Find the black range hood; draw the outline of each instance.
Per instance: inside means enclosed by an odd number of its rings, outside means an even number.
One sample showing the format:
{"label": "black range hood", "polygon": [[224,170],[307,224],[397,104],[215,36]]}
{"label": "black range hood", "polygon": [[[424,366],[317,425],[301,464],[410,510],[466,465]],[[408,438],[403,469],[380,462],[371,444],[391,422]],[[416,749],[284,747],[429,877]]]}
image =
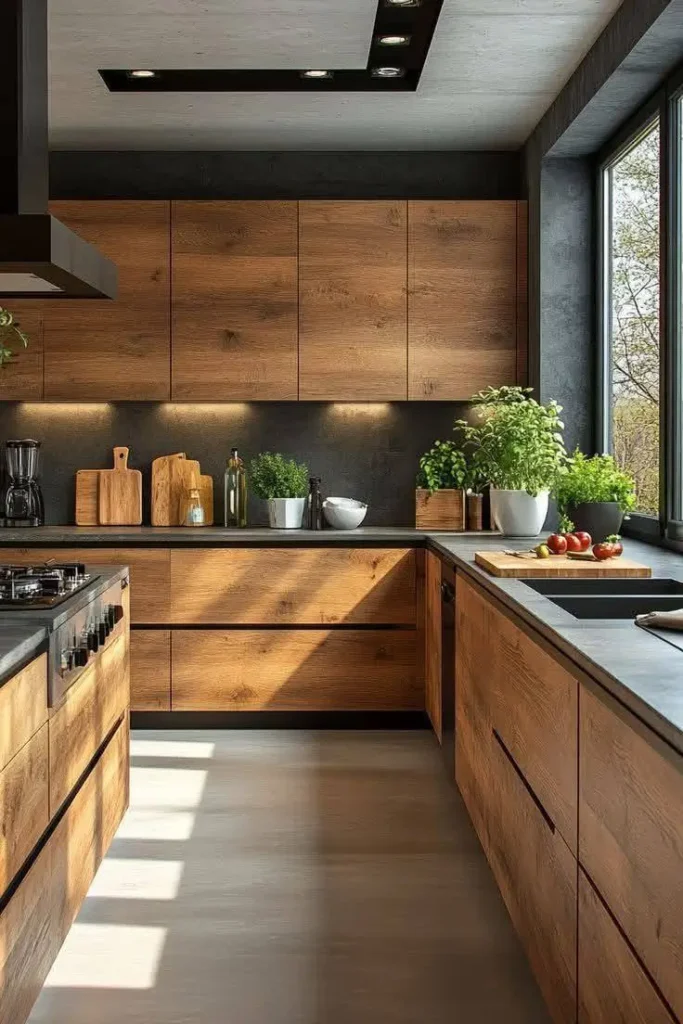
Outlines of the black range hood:
{"label": "black range hood", "polygon": [[0,306],[5,298],[115,298],[117,286],[117,269],[112,262],[47,212],[49,199],[47,0],[0,0]]}

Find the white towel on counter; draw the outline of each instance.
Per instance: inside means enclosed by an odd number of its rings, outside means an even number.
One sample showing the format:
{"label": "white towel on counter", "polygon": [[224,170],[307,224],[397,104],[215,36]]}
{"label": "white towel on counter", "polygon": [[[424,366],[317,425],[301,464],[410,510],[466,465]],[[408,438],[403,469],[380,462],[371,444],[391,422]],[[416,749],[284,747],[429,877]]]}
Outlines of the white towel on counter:
{"label": "white towel on counter", "polygon": [[637,615],[635,620],[638,625],[646,627],[655,628],[677,630],[683,631],[683,608],[670,611],[655,611],[643,614]]}

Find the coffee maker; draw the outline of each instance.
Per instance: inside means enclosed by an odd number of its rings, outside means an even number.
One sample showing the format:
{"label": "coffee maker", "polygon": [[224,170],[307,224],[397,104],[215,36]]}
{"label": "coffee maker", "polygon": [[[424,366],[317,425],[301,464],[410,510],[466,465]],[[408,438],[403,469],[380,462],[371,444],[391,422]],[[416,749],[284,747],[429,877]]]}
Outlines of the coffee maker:
{"label": "coffee maker", "polygon": [[42,493],[37,479],[40,442],[29,439],[7,441],[5,445],[5,480],[0,527],[25,527],[42,526],[44,522],[44,506]]}

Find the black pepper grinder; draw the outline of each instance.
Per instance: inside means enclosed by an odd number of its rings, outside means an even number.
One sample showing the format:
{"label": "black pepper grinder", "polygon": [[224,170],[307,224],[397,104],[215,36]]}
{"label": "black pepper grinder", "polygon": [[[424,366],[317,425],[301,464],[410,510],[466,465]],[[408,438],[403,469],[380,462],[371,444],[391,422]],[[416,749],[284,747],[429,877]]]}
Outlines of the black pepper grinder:
{"label": "black pepper grinder", "polygon": [[321,478],[310,477],[309,480],[309,486],[307,526],[309,530],[322,530],[322,507],[321,484]]}

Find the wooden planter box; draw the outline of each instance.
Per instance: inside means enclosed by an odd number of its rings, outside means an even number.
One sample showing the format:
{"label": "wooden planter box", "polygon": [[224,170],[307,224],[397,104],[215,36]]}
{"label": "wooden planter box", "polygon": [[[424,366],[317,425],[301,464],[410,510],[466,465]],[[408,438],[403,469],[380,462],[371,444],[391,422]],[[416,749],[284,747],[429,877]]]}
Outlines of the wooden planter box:
{"label": "wooden planter box", "polygon": [[416,493],[416,525],[417,529],[434,530],[465,531],[465,494],[463,490],[448,489],[440,490],[431,493],[426,489],[417,488]]}

